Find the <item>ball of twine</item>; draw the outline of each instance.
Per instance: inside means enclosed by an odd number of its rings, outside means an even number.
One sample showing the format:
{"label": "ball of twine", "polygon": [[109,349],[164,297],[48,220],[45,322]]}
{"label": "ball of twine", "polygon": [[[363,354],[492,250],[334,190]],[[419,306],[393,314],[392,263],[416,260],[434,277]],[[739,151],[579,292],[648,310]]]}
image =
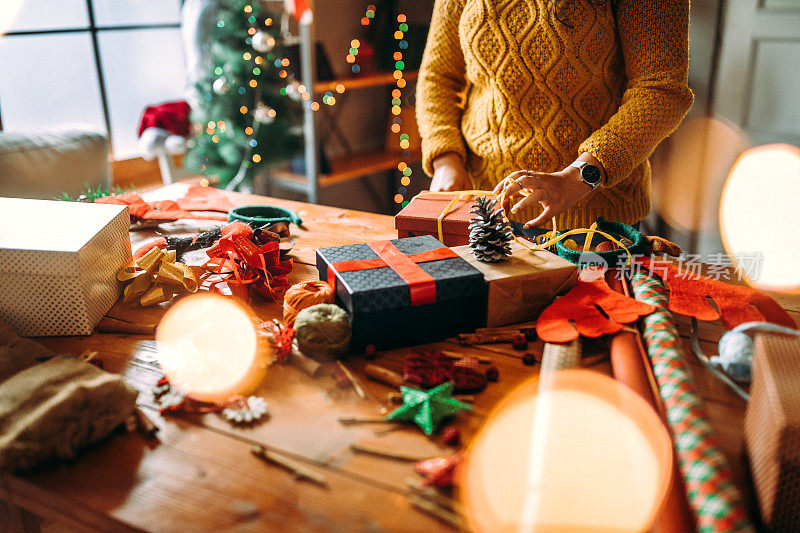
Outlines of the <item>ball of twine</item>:
{"label": "ball of twine", "polygon": [[315,356],[336,356],[343,355],[348,349],[352,333],[351,323],[346,312],[338,306],[331,304],[318,304],[301,310],[295,319],[294,326],[299,347],[304,354]]}
{"label": "ball of twine", "polygon": [[310,281],[292,285],[286,292],[283,305],[283,313],[284,321],[287,326],[292,327],[299,312],[309,307],[322,303],[329,304],[334,303],[335,295],[333,288],[327,283],[322,281]]}

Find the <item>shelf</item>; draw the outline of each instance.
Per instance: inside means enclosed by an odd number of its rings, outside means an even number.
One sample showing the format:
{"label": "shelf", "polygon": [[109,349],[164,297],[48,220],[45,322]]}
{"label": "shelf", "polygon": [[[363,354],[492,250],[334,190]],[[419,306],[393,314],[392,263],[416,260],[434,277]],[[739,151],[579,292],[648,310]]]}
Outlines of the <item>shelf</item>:
{"label": "shelf", "polygon": [[[418,162],[421,158],[421,153],[412,151],[410,156],[404,158],[400,151],[371,151],[357,154],[340,156],[330,160],[332,172],[319,175],[318,184],[320,188],[360,178],[367,175],[390,170],[396,167],[402,161],[409,163]],[[305,175],[293,173],[287,167],[272,170],[271,175],[276,184],[295,190],[307,188],[307,180]]]}
{"label": "shelf", "polygon": [[[393,72],[383,72],[381,73],[372,73],[361,76],[350,78],[343,78],[325,81],[318,81],[314,86],[315,93],[323,93],[328,91],[335,92],[338,85],[343,85],[346,90],[352,90],[391,85],[396,83]],[[403,77],[407,82],[415,81],[418,76],[418,71],[409,71],[403,73]]]}

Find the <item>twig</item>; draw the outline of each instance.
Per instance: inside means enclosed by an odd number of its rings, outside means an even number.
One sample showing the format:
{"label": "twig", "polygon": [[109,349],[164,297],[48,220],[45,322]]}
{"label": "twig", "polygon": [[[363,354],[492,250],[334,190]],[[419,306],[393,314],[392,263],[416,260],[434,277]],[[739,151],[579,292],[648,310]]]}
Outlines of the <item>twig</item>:
{"label": "twig", "polygon": [[366,399],[366,395],[364,391],[361,387],[358,381],[355,377],[345,365],[338,359],[336,362],[338,366],[352,384],[355,391],[361,399]]}
{"label": "twig", "polygon": [[337,420],[343,425],[360,424],[385,423],[393,423],[392,421],[388,421],[382,417],[341,417]]}
{"label": "twig", "polygon": [[147,438],[152,438],[159,430],[158,426],[137,406],[134,412],[138,428],[143,435]]}
{"label": "twig", "polygon": [[128,322],[110,317],[105,317],[95,326],[95,331],[101,333],[133,334],[136,335],[155,335],[156,324],[148,324]]}
{"label": "twig", "polygon": [[425,498],[415,493],[410,499],[412,506],[441,520],[460,530],[464,527],[460,516],[453,512],[438,505],[432,501]]}
{"label": "twig", "polygon": [[429,458],[441,456],[440,455],[422,456],[417,454],[386,449],[378,446],[354,443],[350,445],[351,449],[358,452],[370,454],[398,460],[409,461],[421,461]]}
{"label": "twig", "polygon": [[306,467],[298,462],[257,445],[251,447],[251,453],[257,457],[268,462],[275,464],[282,467],[291,472],[294,477],[299,480],[306,479],[323,487],[328,487],[327,482],[324,476]]}
{"label": "twig", "polygon": [[445,508],[455,513],[463,515],[463,509],[460,503],[453,499],[446,496],[434,488],[429,486],[425,486],[419,478],[407,477],[406,484],[412,491],[418,495],[434,502],[441,507]]}

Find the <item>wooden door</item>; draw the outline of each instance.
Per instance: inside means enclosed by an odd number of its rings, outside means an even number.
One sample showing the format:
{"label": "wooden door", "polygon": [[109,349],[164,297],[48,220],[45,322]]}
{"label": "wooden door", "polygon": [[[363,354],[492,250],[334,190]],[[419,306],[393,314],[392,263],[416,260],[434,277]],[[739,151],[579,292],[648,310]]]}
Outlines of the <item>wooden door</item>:
{"label": "wooden door", "polygon": [[715,114],[729,120],[741,128],[755,145],[781,141],[800,146],[800,0],[728,0],[725,6],[724,25],[714,107]]}

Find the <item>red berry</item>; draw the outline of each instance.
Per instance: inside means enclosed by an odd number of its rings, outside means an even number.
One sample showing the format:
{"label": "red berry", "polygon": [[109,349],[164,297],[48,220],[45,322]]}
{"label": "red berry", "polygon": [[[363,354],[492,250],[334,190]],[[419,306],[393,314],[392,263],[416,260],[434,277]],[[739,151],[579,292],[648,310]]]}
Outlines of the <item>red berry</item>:
{"label": "red berry", "polygon": [[377,351],[375,346],[371,344],[370,344],[365,347],[365,349],[364,354],[367,359],[371,360],[375,359],[377,355]]}
{"label": "red berry", "polygon": [[530,353],[525,353],[522,358],[522,361],[524,365],[528,366],[532,366],[536,363],[536,359],[534,354]]}
{"label": "red berry", "polygon": [[461,444],[461,437],[460,430],[455,426],[447,426],[443,431],[442,435],[444,444],[448,446],[456,447]]}
{"label": "red berry", "polygon": [[488,381],[493,382],[497,382],[499,378],[499,371],[496,366],[492,365],[486,371],[486,377]]}
{"label": "red berry", "polygon": [[515,336],[512,340],[512,347],[516,350],[522,351],[527,349],[528,341],[524,334],[520,334]]}

